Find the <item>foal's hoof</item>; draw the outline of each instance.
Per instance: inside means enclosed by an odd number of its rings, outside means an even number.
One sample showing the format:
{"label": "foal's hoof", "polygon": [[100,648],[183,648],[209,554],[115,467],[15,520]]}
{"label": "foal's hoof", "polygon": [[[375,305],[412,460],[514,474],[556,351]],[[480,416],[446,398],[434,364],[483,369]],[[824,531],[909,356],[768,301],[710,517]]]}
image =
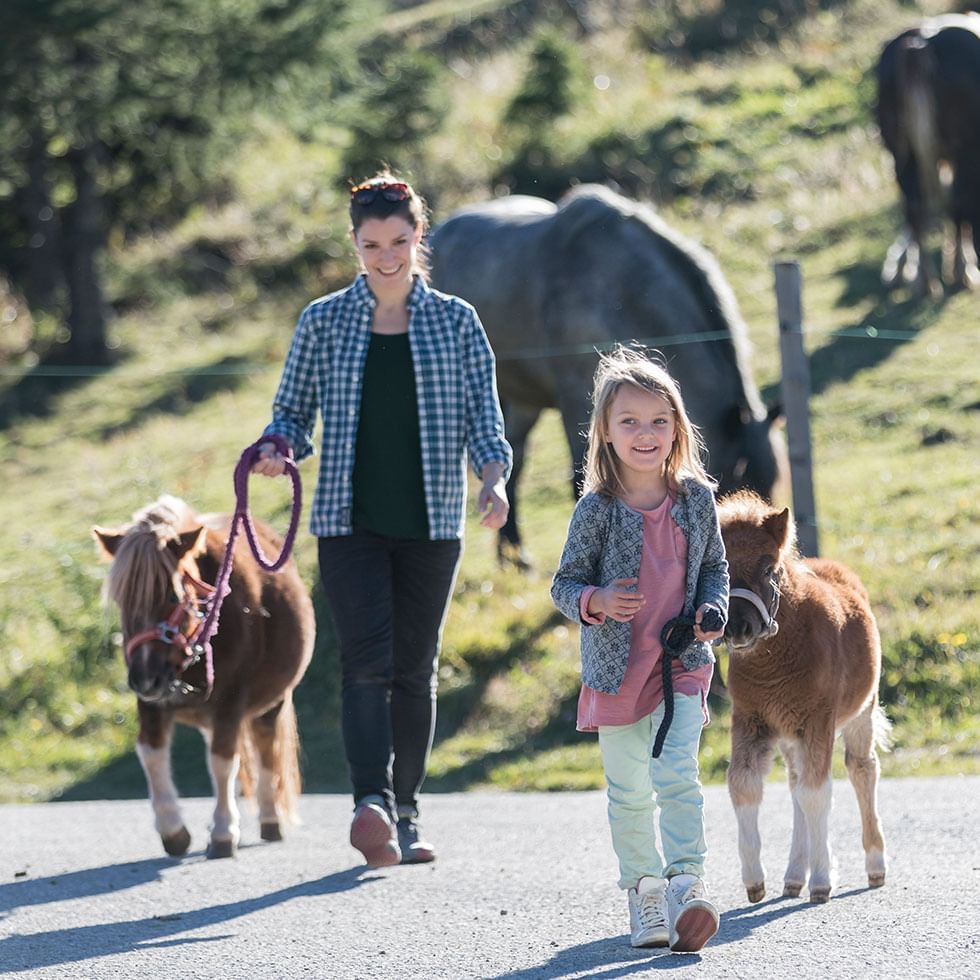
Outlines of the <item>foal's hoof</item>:
{"label": "foal's hoof", "polygon": [[186,827],[182,827],[175,834],[168,836],[161,835],[161,839],[165,850],[168,855],[177,857],[186,854],[190,845],[191,837]]}
{"label": "foal's hoof", "polygon": [[809,899],[811,903],[820,904],[828,903],[830,896],[830,888],[822,886],[815,888],[810,888]]}
{"label": "foal's hoof", "polygon": [[759,902],[765,897],[765,887],[764,883],[747,886],[747,896],[750,902]]}
{"label": "foal's hoof", "polygon": [[879,888],[883,886],[885,882],[885,875],[884,871],[879,873],[869,874],[868,879],[868,884],[870,888]]}
{"label": "foal's hoof", "polygon": [[783,897],[790,897],[795,898],[800,896],[802,889],[802,883],[784,882]]}
{"label": "foal's hoof", "polygon": [[235,856],[236,850],[233,840],[211,840],[207,848],[206,857],[210,859],[230,858]]}
{"label": "foal's hoof", "polygon": [[262,822],[260,830],[260,835],[262,840],[272,842],[277,842],[282,841],[283,837],[278,822]]}

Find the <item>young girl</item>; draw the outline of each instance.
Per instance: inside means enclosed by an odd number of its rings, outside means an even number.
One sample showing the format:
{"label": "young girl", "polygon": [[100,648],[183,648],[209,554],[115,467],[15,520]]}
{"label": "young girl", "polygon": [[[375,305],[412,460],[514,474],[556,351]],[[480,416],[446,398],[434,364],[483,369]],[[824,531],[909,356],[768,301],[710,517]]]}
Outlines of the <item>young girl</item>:
{"label": "young girl", "polygon": [[[620,348],[601,358],[595,378],[583,497],[575,508],[551,594],[558,609],[581,626],[582,687],[578,707],[578,731],[597,731],[608,789],[608,813],[613,845],[619,861],[621,888],[628,889],[632,946],[666,946],[685,953],[701,949],[719,928],[718,912],[706,896],[703,881],[705,846],[698,752],[714,658],[709,646],[724,630],[701,630],[703,617],[724,623],[728,602],[728,571],[710,480],[700,461],[701,441],[689,420],[676,383],[663,368],[635,352]],[[672,665],[673,716],[658,758],[651,751],[664,714],[661,630],[676,615],[694,622],[693,639]],[[658,805],[663,858],[658,851],[653,816]]]}

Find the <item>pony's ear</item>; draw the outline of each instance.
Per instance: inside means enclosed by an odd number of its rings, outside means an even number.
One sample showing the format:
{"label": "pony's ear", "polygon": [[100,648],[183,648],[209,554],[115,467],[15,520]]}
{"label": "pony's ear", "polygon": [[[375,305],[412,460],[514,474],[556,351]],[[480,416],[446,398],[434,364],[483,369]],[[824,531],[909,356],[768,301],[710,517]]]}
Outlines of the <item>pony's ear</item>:
{"label": "pony's ear", "polygon": [[790,513],[789,508],[785,508],[781,511],[771,514],[764,518],[761,526],[776,542],[780,551],[784,550],[790,539]]}
{"label": "pony's ear", "polygon": [[186,555],[194,557],[206,551],[206,540],[207,530],[204,525],[189,531],[182,532],[176,542],[171,542],[169,546],[175,553],[178,561]]}
{"label": "pony's ear", "polygon": [[101,557],[108,559],[112,559],[115,554],[117,549],[123,538],[124,534],[118,531],[109,530],[94,526],[91,530],[98,551]]}

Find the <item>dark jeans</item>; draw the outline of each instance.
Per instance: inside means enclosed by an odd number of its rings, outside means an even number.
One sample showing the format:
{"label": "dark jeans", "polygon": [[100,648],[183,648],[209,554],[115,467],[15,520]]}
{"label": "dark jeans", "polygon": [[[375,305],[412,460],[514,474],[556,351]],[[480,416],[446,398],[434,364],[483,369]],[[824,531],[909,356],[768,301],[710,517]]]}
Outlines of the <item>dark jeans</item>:
{"label": "dark jeans", "polygon": [[436,674],[439,645],[461,551],[460,540],[418,540],[391,538],[356,529],[353,535],[318,539],[318,554],[321,579],[338,640],[342,672],[342,730],[355,803],[367,795],[381,795],[394,815],[398,806],[416,808],[418,791],[424,778],[435,725]]}

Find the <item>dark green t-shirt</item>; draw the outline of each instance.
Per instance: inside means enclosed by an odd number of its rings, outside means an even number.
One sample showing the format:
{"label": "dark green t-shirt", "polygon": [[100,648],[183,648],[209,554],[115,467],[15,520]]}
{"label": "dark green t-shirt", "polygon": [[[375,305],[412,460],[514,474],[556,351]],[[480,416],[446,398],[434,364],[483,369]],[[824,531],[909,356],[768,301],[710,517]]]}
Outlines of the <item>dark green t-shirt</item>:
{"label": "dark green t-shirt", "polygon": [[429,533],[422,466],[416,387],[408,333],[395,335],[372,334],[365,363],[353,474],[353,526],[391,537],[428,539]]}

